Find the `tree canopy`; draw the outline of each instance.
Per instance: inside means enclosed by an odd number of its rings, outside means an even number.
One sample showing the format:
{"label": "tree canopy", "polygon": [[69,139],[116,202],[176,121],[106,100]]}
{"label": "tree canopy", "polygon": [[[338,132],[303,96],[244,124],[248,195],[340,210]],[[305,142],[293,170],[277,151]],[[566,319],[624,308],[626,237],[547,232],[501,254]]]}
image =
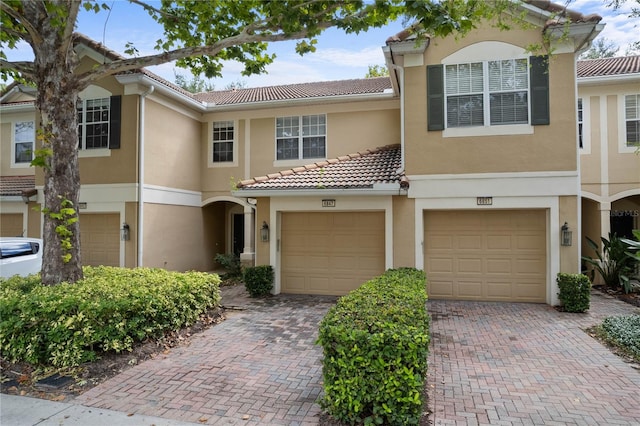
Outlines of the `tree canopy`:
{"label": "tree canopy", "polygon": [[[296,50],[300,55],[314,51],[317,37],[327,28],[337,28],[347,33],[359,33],[373,27],[380,27],[402,16],[410,23],[420,20],[421,26],[411,26],[413,32],[427,32],[433,36],[445,36],[454,32],[464,34],[485,18],[496,16],[508,1],[498,0],[491,2],[472,0],[378,0],[374,1],[354,0],[225,0],[209,1],[189,0],[161,1],[159,8],[143,0],[129,0],[129,7],[140,7],[164,27],[164,36],[156,42],[157,53],[139,56],[134,43],[129,44],[125,53],[131,56],[99,64],[92,68],[79,70],[79,60],[74,50],[77,37],[74,33],[81,7],[99,13],[108,13],[108,4],[90,0],[1,0],[0,57],[1,74],[35,85],[37,89],[35,106],[42,119],[38,135],[41,147],[36,150],[34,164],[44,169],[43,237],[44,241],[42,280],[44,284],[76,281],[82,278],[78,201],[80,185],[78,157],[78,129],[76,104],[80,91],[108,76],[149,66],[177,61],[177,65],[192,69],[194,75],[202,74],[209,78],[221,75],[223,61],[236,60],[244,65],[243,75],[262,73],[275,58],[266,51],[267,43],[297,39]],[[11,61],[7,59],[6,51],[16,49],[23,41],[32,49],[34,59],[30,61]]]}

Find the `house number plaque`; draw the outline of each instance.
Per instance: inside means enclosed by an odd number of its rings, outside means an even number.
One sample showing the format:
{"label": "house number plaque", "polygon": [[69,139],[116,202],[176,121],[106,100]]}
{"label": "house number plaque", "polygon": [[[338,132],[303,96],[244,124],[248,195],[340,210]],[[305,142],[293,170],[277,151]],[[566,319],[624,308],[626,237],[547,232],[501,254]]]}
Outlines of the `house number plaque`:
{"label": "house number plaque", "polygon": [[334,199],[323,199],[322,202],[322,207],[335,207],[336,205],[336,200]]}
{"label": "house number plaque", "polygon": [[477,205],[492,205],[492,197],[477,197]]}

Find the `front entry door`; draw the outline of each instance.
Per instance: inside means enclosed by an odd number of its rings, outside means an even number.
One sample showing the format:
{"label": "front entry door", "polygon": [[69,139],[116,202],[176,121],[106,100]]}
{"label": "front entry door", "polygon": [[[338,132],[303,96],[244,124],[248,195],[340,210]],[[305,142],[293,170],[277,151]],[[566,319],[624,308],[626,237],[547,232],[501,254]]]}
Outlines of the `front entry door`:
{"label": "front entry door", "polygon": [[244,248],[244,214],[233,214],[232,245],[232,250],[235,255],[239,256],[243,252]]}

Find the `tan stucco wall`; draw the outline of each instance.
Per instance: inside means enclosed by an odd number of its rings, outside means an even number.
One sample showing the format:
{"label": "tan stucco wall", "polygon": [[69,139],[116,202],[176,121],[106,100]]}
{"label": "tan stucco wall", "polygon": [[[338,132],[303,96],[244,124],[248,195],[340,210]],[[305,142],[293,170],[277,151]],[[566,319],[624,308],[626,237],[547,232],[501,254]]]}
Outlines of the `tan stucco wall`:
{"label": "tan stucco wall", "polygon": [[553,55],[549,65],[550,125],[533,126],[534,134],[495,136],[452,137],[442,138],[443,131],[427,131],[426,84],[426,65],[437,64],[455,51],[480,41],[499,41],[524,48],[541,39],[539,30],[524,30],[502,31],[494,29],[481,29],[462,39],[434,40],[426,50],[424,57],[425,66],[407,67],[405,71],[406,101],[406,169],[408,174],[453,174],[499,172],[569,171],[577,169],[576,136],[575,75],[573,54]]}
{"label": "tan stucco wall", "polygon": [[[80,178],[83,185],[94,184],[132,183],[137,181],[137,170],[138,96],[133,94],[128,96],[122,96],[121,127],[121,147],[117,149],[111,149],[109,157],[79,157]],[[114,95],[119,94],[115,91]]]}
{"label": "tan stucco wall", "polygon": [[137,203],[133,202],[129,202],[125,204],[125,217],[124,222],[128,224],[130,228],[130,237],[129,241],[121,241],[125,248],[125,260],[124,267],[135,267],[137,266],[138,228],[138,214]]}
{"label": "tan stucco wall", "polygon": [[277,238],[274,231],[277,227],[270,222],[270,198],[258,198],[257,201],[256,217],[257,231],[255,247],[256,253],[256,265],[270,265],[270,242],[261,242],[260,237],[259,230],[264,220],[269,225],[271,232],[270,239]]}
{"label": "tan stucco wall", "polygon": [[[581,176],[582,190],[598,195],[614,196],[621,192],[637,190],[640,186],[640,156],[632,152],[620,152],[620,143],[619,139],[624,138],[624,134],[620,134],[620,124],[625,120],[625,114],[622,103],[626,94],[638,93],[640,81],[636,83],[614,84],[594,84],[578,86],[578,96],[583,99],[583,105],[588,105],[589,109],[583,113],[589,118],[585,124],[589,147],[583,151],[580,157],[581,165]],[[607,193],[603,195],[600,184],[607,183]],[[603,144],[608,144],[604,150]]]}
{"label": "tan stucco wall", "polygon": [[415,200],[402,196],[393,196],[393,203],[393,264],[394,268],[405,267],[415,267]]}
{"label": "tan stucco wall", "polygon": [[201,162],[201,125],[199,121],[179,113],[157,102],[147,99],[145,106],[145,184],[196,191],[200,191],[200,170],[197,165]]}
{"label": "tan stucco wall", "polygon": [[[578,225],[578,207],[579,199],[575,196],[561,196],[559,199],[559,222],[562,226],[566,221],[572,233],[572,246],[560,246],[560,272],[569,273],[580,273],[579,250],[579,243],[578,238],[579,234]],[[558,229],[558,234],[561,232]]]}
{"label": "tan stucco wall", "polygon": [[0,116],[0,139],[2,142],[0,145],[0,174],[3,176],[26,176],[35,174],[35,168],[28,165],[11,166],[12,161],[13,129],[13,123],[17,121],[36,121],[34,112],[7,113],[3,112]]}
{"label": "tan stucco wall", "polygon": [[202,209],[198,207],[189,207],[170,205],[146,204],[144,210],[144,255],[143,264],[147,267],[159,267],[177,271],[196,270],[207,271],[210,267],[211,263],[203,240],[204,224]]}
{"label": "tan stucco wall", "polygon": [[[201,156],[203,191],[203,199],[228,194],[230,190],[230,176],[236,181],[280,171],[303,165],[314,163],[318,159],[307,159],[275,165],[275,117],[326,114],[327,122],[326,157],[330,159],[339,156],[387,145],[400,143],[400,119],[399,100],[390,100],[352,102],[346,103],[326,103],[308,106],[284,107],[206,114],[203,118]],[[209,146],[211,142],[211,122],[235,120],[237,136],[238,152],[237,164],[231,167],[208,167]],[[245,167],[249,155],[249,168]]]}

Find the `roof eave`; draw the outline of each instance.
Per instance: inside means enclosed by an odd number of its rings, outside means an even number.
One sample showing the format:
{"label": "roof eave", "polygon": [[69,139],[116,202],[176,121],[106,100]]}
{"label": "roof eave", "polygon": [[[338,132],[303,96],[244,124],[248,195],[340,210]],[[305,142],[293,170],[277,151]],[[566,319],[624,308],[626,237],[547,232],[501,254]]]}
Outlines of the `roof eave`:
{"label": "roof eave", "polygon": [[229,104],[204,103],[207,112],[214,112],[253,109],[262,109],[286,106],[290,106],[303,105],[311,103],[315,105],[322,104],[360,101],[383,100],[391,100],[397,97],[393,92],[383,92],[381,93],[353,94],[345,95],[325,96],[291,99],[286,99],[266,101],[248,102]]}
{"label": "roof eave", "polygon": [[391,184],[380,184],[384,186],[374,185],[374,188],[355,188],[351,189],[347,188],[323,189],[239,189],[231,192],[233,196],[239,198],[283,197],[298,197],[302,196],[307,197],[344,196],[392,196],[406,193],[406,189],[401,188],[399,183]]}
{"label": "roof eave", "polygon": [[640,73],[632,73],[628,74],[621,74],[607,75],[588,77],[578,77],[577,82],[579,86],[585,86],[601,84],[621,84],[628,83],[636,81],[640,81]]}
{"label": "roof eave", "polygon": [[122,85],[133,84],[141,84],[148,87],[153,86],[155,90],[162,94],[183,104],[197,109],[200,113],[205,111],[205,107],[204,103],[196,100],[179,92],[148,76],[142,73],[136,73],[134,74],[120,74],[115,76],[116,80]]}
{"label": "roof eave", "polygon": [[31,112],[35,112],[35,102],[28,103],[26,102],[15,104],[0,104],[0,108],[3,113]]}

